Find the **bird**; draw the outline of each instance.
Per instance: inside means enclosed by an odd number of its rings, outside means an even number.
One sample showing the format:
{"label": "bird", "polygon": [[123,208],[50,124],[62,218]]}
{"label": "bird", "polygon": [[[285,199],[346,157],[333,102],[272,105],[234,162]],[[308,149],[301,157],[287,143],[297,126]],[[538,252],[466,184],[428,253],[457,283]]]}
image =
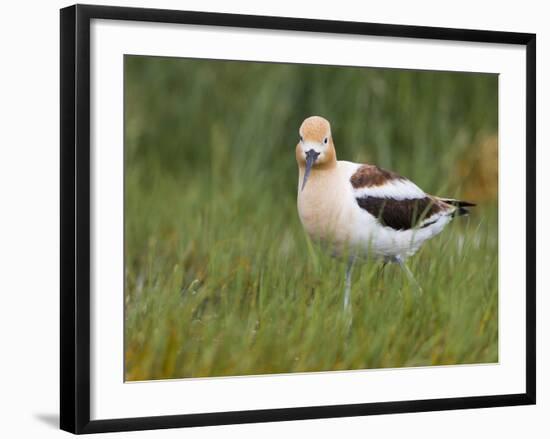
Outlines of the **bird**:
{"label": "bird", "polygon": [[329,121],[321,116],[310,116],[303,121],[299,129],[299,140],[296,146],[296,157],[299,173],[297,200],[298,215],[307,235],[314,241],[319,242],[335,256],[347,258],[343,306],[345,310],[351,312],[351,286],[352,270],[357,260],[371,258],[386,263],[396,263],[401,267],[409,280],[421,292],[421,288],[405,261],[415,254],[426,241],[441,233],[454,217],[468,214],[474,203],[431,195],[425,192],[410,180],[396,173],[368,163],[363,164],[337,160],[336,151]]}

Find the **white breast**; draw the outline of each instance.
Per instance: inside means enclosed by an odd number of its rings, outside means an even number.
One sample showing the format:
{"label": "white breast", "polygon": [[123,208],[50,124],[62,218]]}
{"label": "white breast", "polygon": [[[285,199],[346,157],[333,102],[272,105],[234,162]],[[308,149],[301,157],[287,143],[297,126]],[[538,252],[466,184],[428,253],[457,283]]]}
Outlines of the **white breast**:
{"label": "white breast", "polygon": [[351,229],[347,226],[355,211],[352,189],[349,179],[353,172],[349,165],[356,169],[357,165],[347,162],[337,162],[337,166],[329,170],[312,172],[303,191],[300,190],[300,184],[303,178],[302,172],[300,172],[298,190],[297,204],[300,219],[308,235],[314,240],[319,241],[330,242],[336,247],[341,247],[352,240]]}

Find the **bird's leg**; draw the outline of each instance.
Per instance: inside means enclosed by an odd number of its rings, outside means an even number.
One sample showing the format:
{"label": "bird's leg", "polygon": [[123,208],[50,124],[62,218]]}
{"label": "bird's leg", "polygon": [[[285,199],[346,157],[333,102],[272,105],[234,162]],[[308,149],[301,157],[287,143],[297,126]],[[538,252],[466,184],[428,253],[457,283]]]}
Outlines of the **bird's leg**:
{"label": "bird's leg", "polygon": [[424,293],[421,286],[415,278],[412,272],[406,264],[404,258],[398,256],[394,259],[399,265],[405,273],[407,277],[410,282],[415,288],[418,293],[420,294]]}
{"label": "bird's leg", "polygon": [[385,268],[390,261],[386,260],[383,260],[381,264],[378,266],[377,273],[376,272],[378,280],[379,279],[383,277]]}
{"label": "bird's leg", "polygon": [[353,269],[355,261],[355,256],[351,255],[350,257],[349,255],[346,271],[345,285],[344,298],[344,311],[350,313],[351,313],[351,285]]}

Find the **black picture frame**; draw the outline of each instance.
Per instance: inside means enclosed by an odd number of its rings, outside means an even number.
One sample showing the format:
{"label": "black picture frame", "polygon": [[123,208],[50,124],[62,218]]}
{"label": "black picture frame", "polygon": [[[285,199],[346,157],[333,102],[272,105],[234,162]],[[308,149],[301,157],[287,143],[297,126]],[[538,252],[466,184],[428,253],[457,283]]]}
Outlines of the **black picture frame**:
{"label": "black picture frame", "polygon": [[[61,318],[60,381],[60,428],[76,434],[152,429],[337,417],[535,404],[536,399],[535,266],[536,251],[535,213],[536,69],[536,34],[351,22],[166,10],[82,5],[75,5],[60,10],[60,100],[61,228],[60,314]],[[90,142],[90,23],[92,19],[120,20],[314,32],[510,44],[526,46],[526,144],[527,150],[526,247],[526,392],[515,394],[341,405],[143,417],[137,418],[90,420]]]}

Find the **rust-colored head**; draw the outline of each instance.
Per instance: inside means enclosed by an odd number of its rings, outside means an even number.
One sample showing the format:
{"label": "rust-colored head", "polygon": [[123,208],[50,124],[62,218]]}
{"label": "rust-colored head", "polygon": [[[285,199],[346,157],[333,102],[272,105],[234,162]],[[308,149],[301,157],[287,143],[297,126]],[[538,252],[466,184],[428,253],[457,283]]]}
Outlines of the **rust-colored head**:
{"label": "rust-colored head", "polygon": [[330,123],[322,117],[318,116],[312,116],[305,119],[301,125],[299,130],[300,140],[296,148],[296,157],[299,167],[305,168],[302,190],[305,186],[308,177],[311,171],[331,168],[336,165],[336,154],[331,133]]}

